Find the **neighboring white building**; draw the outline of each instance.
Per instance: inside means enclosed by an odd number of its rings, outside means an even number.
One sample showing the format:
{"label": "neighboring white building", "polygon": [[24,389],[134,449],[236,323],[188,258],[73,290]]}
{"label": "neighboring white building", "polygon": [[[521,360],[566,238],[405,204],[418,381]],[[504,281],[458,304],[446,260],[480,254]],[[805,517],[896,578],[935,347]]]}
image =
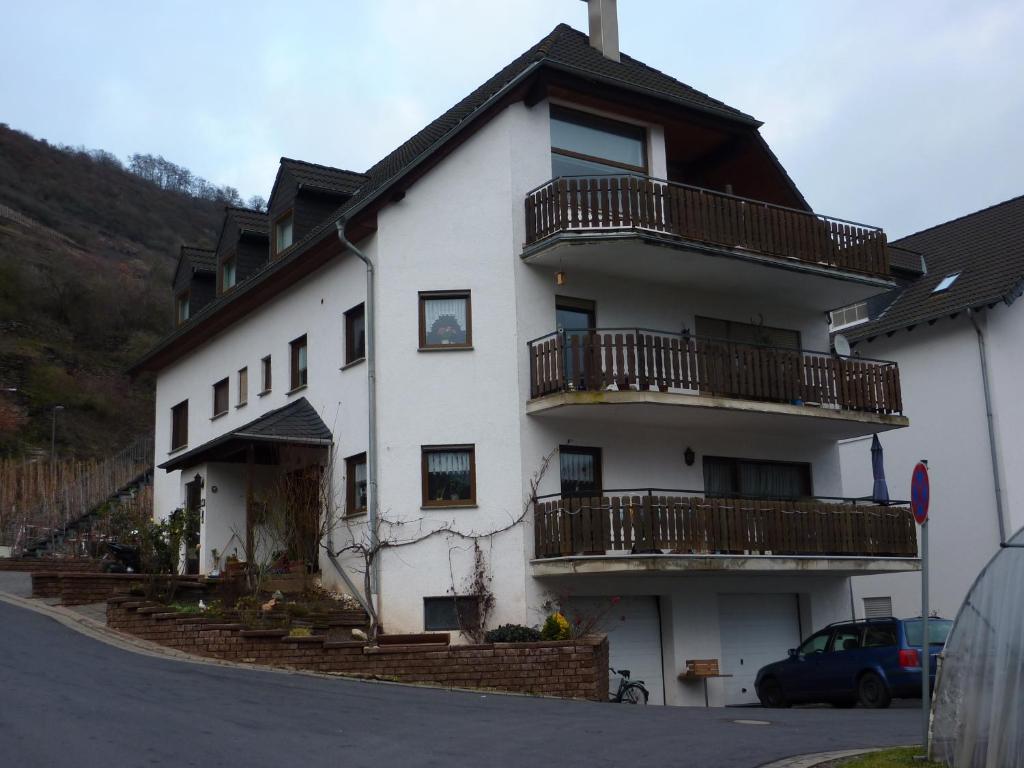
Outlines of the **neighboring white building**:
{"label": "neighboring white building", "polygon": [[[1019,197],[901,239],[892,244],[907,251],[901,259],[908,286],[876,301],[869,319],[840,329],[854,344],[855,354],[898,361],[906,410],[914,415],[911,429],[880,435],[891,497],[909,499],[910,476],[916,462],[928,459],[932,492],[930,508],[930,608],[953,619],[978,573],[1004,542],[1024,525],[1024,442],[1016,430],[1024,430],[1024,403],[1020,395],[1024,372],[1024,313],[1015,302],[1024,287],[1024,197]],[[904,617],[921,615],[920,577],[919,573],[854,578],[857,612],[890,604],[893,614]],[[869,435],[840,444],[844,494],[859,496],[872,493]],[[983,344],[993,425],[990,439],[982,364]],[[1000,501],[997,505],[993,459],[997,466]]]}
{"label": "neighboring white building", "polygon": [[[156,373],[157,515],[189,502],[202,509],[199,569],[215,567],[212,551],[241,554],[272,487],[330,481],[333,552],[367,533],[367,507],[381,518],[386,536],[419,543],[382,552],[375,600],[387,632],[459,628],[453,593],[466,592],[474,556],[471,536],[506,530],[480,539],[496,603],[488,624],[541,622],[543,603],[555,595],[596,610],[621,597],[608,617],[612,662],[648,682],[655,703],[704,704],[701,683],[679,681],[687,659],[718,658],[730,677],[710,682],[711,704],[754,702],[753,674],[818,627],[851,617],[850,575],[918,569],[912,523],[906,508],[843,504],[837,440],[905,427],[897,375],[890,365],[853,363],[830,355],[824,312],[895,288],[882,231],[814,214],[758,133],[757,120],[605,46],[601,51],[564,24],[363,175],[284,160],[265,216],[230,211],[217,251],[220,291],[136,366]],[[335,222],[374,266],[378,494],[374,500],[369,466],[366,270],[357,253],[340,242]],[[361,584],[360,561],[349,554],[329,558],[323,550],[311,563],[331,585]],[[530,479],[553,456],[533,504]],[[263,247],[264,261],[249,267],[252,244]],[[465,594],[459,609],[473,613],[476,597]]]}

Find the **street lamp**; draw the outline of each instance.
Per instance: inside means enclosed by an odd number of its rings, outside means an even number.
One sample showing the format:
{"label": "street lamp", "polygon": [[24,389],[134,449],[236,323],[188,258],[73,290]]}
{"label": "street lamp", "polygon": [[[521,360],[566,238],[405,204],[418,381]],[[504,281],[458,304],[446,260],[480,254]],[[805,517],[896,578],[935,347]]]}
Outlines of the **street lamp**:
{"label": "street lamp", "polygon": [[58,411],[64,410],[64,405],[55,405],[52,410],[51,444],[51,464],[53,463],[55,456],[55,445],[56,423],[56,416]]}

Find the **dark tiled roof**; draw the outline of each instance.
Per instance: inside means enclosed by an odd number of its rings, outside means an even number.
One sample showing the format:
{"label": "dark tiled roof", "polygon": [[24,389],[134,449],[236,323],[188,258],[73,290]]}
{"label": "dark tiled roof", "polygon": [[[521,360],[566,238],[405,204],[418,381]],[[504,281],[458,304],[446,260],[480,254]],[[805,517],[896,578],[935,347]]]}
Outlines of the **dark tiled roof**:
{"label": "dark tiled roof", "polygon": [[[864,340],[958,313],[969,308],[978,308],[1000,302],[1011,302],[1020,295],[1024,286],[1024,195],[895,241],[893,245],[923,253],[928,271],[906,287],[881,315],[874,320],[843,332],[853,341]],[[945,276],[960,272],[959,278],[942,293],[932,293]]]}
{"label": "dark tiled roof", "polygon": [[268,235],[269,231],[268,217],[266,213],[249,209],[234,207],[227,207],[225,213],[237,222],[240,231],[260,235]]}
{"label": "dark tiled roof", "polygon": [[347,195],[354,193],[365,181],[367,177],[363,174],[355,172],[307,162],[289,158],[282,157],[280,161],[281,167],[288,170],[300,185],[329,193]]}
{"label": "dark tiled roof", "polygon": [[303,397],[287,405],[269,412],[246,424],[182,454],[175,456],[158,467],[169,472],[192,466],[215,457],[222,457],[251,443],[267,443],[313,445],[329,445],[333,440],[332,433],[306,399]]}
{"label": "dark tiled roof", "polygon": [[182,245],[180,255],[180,259],[187,259],[195,271],[204,272],[216,272],[216,251],[212,249],[201,248],[193,246],[186,246]]}

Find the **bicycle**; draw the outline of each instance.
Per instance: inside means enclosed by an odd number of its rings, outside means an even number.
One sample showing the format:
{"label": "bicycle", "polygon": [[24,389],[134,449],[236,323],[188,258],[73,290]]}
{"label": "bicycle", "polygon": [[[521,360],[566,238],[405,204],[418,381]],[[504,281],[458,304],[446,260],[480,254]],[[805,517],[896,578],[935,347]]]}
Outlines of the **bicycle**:
{"label": "bicycle", "polygon": [[620,677],[618,689],[614,694],[610,694],[609,700],[614,703],[640,704],[644,705],[648,704],[649,693],[645,686],[643,681],[637,680],[630,681],[630,670],[609,668],[612,673]]}

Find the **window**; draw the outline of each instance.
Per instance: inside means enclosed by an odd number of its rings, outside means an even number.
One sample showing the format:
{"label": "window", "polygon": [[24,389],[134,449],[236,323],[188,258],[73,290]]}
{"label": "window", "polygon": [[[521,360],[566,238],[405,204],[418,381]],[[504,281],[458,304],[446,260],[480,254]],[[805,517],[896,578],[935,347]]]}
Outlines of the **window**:
{"label": "window", "polygon": [[353,515],[364,513],[367,509],[368,488],[367,477],[367,462],[366,453],[362,453],[346,458],[346,514]]}
{"label": "window", "polygon": [[365,315],[365,304],[359,304],[344,313],[345,337],[345,350],[344,361],[346,365],[365,358],[366,354]]}
{"label": "window", "polygon": [[861,646],[861,629],[854,625],[850,625],[836,628],[831,647],[833,651],[843,651],[858,650]]}
{"label": "window", "polygon": [[213,384],[213,418],[222,415],[228,411],[229,405],[229,379],[225,378]]}
{"label": "window", "polygon": [[932,291],[933,294],[943,292],[949,289],[956,281],[962,273],[958,272],[945,276]]}
{"label": "window", "polygon": [[864,648],[887,647],[893,646],[897,644],[897,629],[895,624],[887,623],[870,623],[865,626],[864,644]]}
{"label": "window", "polygon": [[561,496],[599,495],[602,487],[601,472],[601,449],[572,446],[564,445],[559,448],[560,460]]}
{"label": "window", "polygon": [[271,356],[267,356],[261,359],[261,391],[259,394],[265,394],[271,391],[272,387],[272,365]]}
{"label": "window", "polygon": [[705,493],[708,497],[794,499],[812,496],[810,465],[805,463],[764,461],[721,457],[705,456],[703,462]]}
{"label": "window", "polygon": [[293,215],[292,211],[288,211],[276,221],[274,229],[274,235],[275,255],[279,254],[291,246],[293,242]]}
{"label": "window", "polygon": [[221,289],[222,293],[228,291],[236,285],[236,280],[237,258],[233,253],[222,261],[220,273]]}
{"label": "window", "polygon": [[696,332],[699,337],[741,344],[755,344],[788,349],[799,350],[801,345],[800,335],[797,331],[758,324],[740,322],[697,316],[695,320]]}
{"label": "window", "polygon": [[440,292],[419,292],[419,303],[420,349],[437,349],[470,348],[472,344],[470,291],[465,291]]}
{"label": "window", "polygon": [[291,358],[291,370],[290,389],[295,390],[306,386],[308,382],[307,351],[307,337],[304,335],[290,342]]}
{"label": "window", "polygon": [[831,633],[830,629],[814,635],[803,643],[798,649],[798,655],[805,656],[824,653],[828,645]]}
{"label": "window", "polygon": [[237,378],[237,388],[238,392],[237,399],[237,406],[242,406],[247,403],[248,389],[248,382],[247,367],[244,367],[238,371]]}
{"label": "window", "polygon": [[867,302],[861,302],[830,312],[830,330],[834,331],[843,328],[861,323],[870,320]]}
{"label": "window", "polygon": [[187,445],[188,441],[188,401],[186,400],[171,408],[171,450],[177,450]]}
{"label": "window", "polygon": [[886,596],[882,597],[867,597],[863,599],[865,616],[867,618],[881,618],[893,616],[892,607],[892,600],[891,596]]}
{"label": "window", "polygon": [[475,596],[445,596],[441,597],[423,597],[424,607],[424,627],[426,631],[459,630],[463,627],[476,626],[479,612],[479,599]]}
{"label": "window", "polygon": [[476,504],[475,473],[475,447],[471,445],[463,446],[423,446],[422,451],[422,485],[424,506],[471,506]]}
{"label": "window", "polygon": [[551,131],[552,171],[554,177],[609,174],[622,175],[624,171],[645,174],[647,170],[646,147],[646,130],[642,127],[616,121],[552,105],[550,123]]}
{"label": "window", "polygon": [[186,290],[176,297],[176,323],[181,324],[187,321],[190,316],[190,292]]}

